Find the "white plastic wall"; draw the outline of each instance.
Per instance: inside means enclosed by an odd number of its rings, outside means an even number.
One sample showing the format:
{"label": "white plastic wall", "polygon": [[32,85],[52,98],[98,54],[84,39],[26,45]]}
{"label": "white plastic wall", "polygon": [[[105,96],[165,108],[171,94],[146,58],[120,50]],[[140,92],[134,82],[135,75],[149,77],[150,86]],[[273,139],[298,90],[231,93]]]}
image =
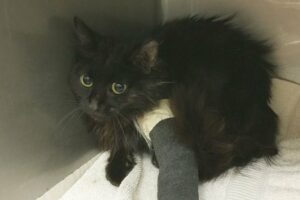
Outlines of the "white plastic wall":
{"label": "white plastic wall", "polygon": [[72,27],[72,19],[74,15],[80,17],[97,30],[107,34],[122,35],[140,32],[156,24],[158,19],[156,1],[150,0],[87,0],[0,0],[0,200],[25,200],[34,199],[39,196],[89,159],[97,152],[94,139],[87,133],[77,113],[71,116],[66,114],[75,108],[75,104],[70,100],[74,98],[69,90],[67,79],[73,58]]}

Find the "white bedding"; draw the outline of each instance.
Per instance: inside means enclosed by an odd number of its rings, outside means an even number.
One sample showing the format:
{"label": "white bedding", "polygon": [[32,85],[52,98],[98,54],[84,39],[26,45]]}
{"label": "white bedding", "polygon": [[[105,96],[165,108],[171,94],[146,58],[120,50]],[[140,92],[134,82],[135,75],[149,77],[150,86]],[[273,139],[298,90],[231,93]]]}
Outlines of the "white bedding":
{"label": "white bedding", "polygon": [[[275,160],[274,165],[269,165],[262,159],[243,169],[238,173],[232,170],[215,180],[199,185],[199,195],[201,200],[300,200],[300,86],[286,81],[274,79],[273,95],[274,97],[272,103],[273,108],[280,117],[280,134],[279,141],[280,153]],[[106,152],[96,157],[83,167],[72,174],[40,198],[39,200],[57,199],[66,200],[127,200],[131,199],[140,200],[155,200],[156,199],[158,169],[153,166],[148,156],[138,158],[136,167],[133,170],[124,180],[119,188],[112,186],[105,178],[105,172],[104,170],[108,153]]]}

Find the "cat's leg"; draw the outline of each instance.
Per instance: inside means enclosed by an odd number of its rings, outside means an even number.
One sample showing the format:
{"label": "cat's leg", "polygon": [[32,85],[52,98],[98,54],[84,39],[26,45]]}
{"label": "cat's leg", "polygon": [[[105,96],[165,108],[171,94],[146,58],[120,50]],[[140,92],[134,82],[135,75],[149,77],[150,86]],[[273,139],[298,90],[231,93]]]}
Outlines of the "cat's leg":
{"label": "cat's leg", "polygon": [[122,124],[122,132],[127,134],[121,134],[117,132],[114,135],[114,140],[113,144],[110,149],[110,155],[106,169],[106,176],[109,181],[114,185],[118,186],[136,164],[134,154],[138,153],[141,154],[149,151],[148,145],[145,141],[135,129],[135,125],[126,123]]}
{"label": "cat's leg", "polygon": [[133,153],[129,152],[123,148],[119,148],[111,151],[110,157],[109,157],[107,166],[106,167],[106,177],[113,185],[118,186],[127,175],[132,169],[136,163],[135,162],[134,158]]}

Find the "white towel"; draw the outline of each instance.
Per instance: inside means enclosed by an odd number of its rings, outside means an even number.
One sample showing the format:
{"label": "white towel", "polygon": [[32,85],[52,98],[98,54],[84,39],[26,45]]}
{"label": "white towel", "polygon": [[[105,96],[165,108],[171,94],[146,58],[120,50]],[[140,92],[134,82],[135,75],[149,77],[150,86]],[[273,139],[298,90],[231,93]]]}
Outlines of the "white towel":
{"label": "white towel", "polygon": [[[280,155],[274,160],[274,164],[270,165],[263,159],[261,159],[238,172],[232,170],[215,180],[199,185],[199,195],[201,200],[300,200],[300,139],[285,140],[280,143]],[[105,178],[105,171],[106,161],[108,157],[108,152],[102,154],[90,168],[86,172],[64,195],[60,200],[151,200],[155,200],[157,192],[157,184],[158,170],[151,163],[149,156],[143,156],[143,158],[137,158],[137,164],[134,168],[124,180],[119,187],[112,186]]]}

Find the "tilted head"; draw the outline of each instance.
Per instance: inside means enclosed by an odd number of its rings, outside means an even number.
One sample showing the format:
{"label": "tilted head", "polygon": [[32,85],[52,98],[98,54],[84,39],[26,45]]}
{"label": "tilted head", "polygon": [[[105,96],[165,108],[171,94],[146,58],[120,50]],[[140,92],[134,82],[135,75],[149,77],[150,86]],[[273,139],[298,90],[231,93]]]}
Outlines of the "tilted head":
{"label": "tilted head", "polygon": [[98,35],[89,28],[78,18],[74,18],[75,33],[77,40],[77,49],[76,62],[72,70],[70,78],[72,89],[83,111],[96,121],[104,121],[108,118],[116,116],[121,118],[132,119],[143,113],[157,104],[158,100],[166,97],[169,93],[167,83],[168,82],[166,74],[162,69],[162,63],[157,58],[159,43],[153,40],[149,40],[140,42],[136,41],[118,41],[109,37]]}

